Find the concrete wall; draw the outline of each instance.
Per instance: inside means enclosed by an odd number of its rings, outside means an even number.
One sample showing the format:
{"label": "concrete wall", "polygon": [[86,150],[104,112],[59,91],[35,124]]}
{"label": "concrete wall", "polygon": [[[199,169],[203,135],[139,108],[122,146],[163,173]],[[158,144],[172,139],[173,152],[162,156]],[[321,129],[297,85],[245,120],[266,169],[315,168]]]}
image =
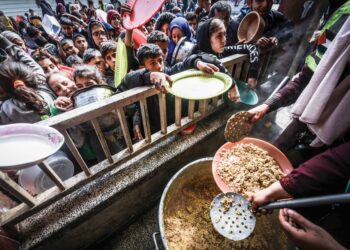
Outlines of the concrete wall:
{"label": "concrete wall", "polygon": [[198,124],[194,134],[189,136],[177,135],[169,138],[155,147],[145,152],[138,157],[120,166],[61,200],[53,204],[40,213],[24,221],[20,224],[24,240],[21,249],[81,249],[87,247],[112,232],[122,228],[137,216],[143,213],[157,202],[166,184],[177,171],[188,163],[203,157],[213,156],[216,150],[224,143],[223,130],[229,115],[225,110],[206,119]]}

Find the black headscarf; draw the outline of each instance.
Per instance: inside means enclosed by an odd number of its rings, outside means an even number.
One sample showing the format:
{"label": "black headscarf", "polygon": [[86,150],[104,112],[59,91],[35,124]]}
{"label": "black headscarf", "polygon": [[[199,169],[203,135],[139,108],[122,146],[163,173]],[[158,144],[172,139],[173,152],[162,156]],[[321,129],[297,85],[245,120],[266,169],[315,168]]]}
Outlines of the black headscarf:
{"label": "black headscarf", "polygon": [[88,25],[87,34],[88,32],[88,41],[90,46],[88,47],[94,48],[99,50],[99,48],[95,43],[93,39],[92,32],[92,27],[96,25],[100,25],[104,30],[106,34],[108,40],[110,39],[109,34],[107,30],[103,24],[100,21],[96,20],[92,20]]}
{"label": "black headscarf", "polygon": [[212,50],[210,42],[210,35],[209,31],[210,23],[211,23],[213,19],[208,19],[200,24],[197,30],[196,38],[197,42],[198,50],[203,52],[211,54],[215,54],[216,53]]}

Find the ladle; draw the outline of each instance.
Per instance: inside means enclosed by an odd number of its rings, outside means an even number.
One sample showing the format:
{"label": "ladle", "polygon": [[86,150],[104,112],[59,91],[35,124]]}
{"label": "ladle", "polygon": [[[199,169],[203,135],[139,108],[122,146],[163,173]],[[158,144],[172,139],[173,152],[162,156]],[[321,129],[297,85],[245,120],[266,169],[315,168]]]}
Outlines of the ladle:
{"label": "ladle", "polygon": [[[228,239],[237,241],[247,238],[254,230],[256,223],[256,218],[254,214],[251,210],[251,203],[245,198],[243,196],[233,192],[226,193],[221,193],[215,197],[211,204],[210,213],[211,220],[214,227],[217,232]],[[340,194],[321,196],[306,198],[301,198],[289,200],[284,200],[270,203],[259,207],[257,211],[261,211],[262,209],[273,210],[271,209],[290,208],[313,207],[315,206],[337,204],[342,203],[350,203],[350,193],[346,193],[344,194]]]}

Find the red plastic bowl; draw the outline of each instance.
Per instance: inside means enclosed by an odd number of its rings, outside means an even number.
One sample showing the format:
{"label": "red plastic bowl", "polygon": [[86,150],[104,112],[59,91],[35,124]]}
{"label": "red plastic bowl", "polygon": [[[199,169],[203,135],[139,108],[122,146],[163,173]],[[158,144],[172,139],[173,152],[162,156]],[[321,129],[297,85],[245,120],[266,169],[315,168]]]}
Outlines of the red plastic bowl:
{"label": "red plastic bowl", "polygon": [[141,31],[138,29],[134,29],[132,35],[132,39],[135,45],[134,46],[136,49],[140,47],[143,44],[147,43],[147,38],[145,34]]}
{"label": "red plastic bowl", "polygon": [[285,155],[277,148],[271,144],[262,140],[253,138],[246,137],[242,140],[238,142],[234,143],[228,142],[219,148],[214,157],[212,164],[212,171],[214,179],[217,185],[221,191],[225,193],[228,192],[232,192],[232,190],[228,187],[217,173],[218,165],[223,154],[223,151],[228,150],[234,147],[239,144],[247,144],[251,143],[267,151],[271,157],[273,157],[276,161],[285,175],[289,174],[293,170],[293,166]]}
{"label": "red plastic bowl", "polygon": [[123,24],[126,29],[134,29],[139,27],[143,25],[149,21],[160,9],[165,1],[166,0],[129,0],[128,3],[131,7],[131,14],[125,14],[123,17]]}

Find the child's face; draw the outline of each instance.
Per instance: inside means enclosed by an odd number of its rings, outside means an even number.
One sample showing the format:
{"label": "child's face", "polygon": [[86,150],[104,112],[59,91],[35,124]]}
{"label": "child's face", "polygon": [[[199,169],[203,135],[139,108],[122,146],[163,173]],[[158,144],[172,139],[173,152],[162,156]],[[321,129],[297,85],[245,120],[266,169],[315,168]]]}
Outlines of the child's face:
{"label": "child's face", "polygon": [[175,27],[175,28],[172,29],[172,39],[175,44],[177,44],[179,41],[183,36],[183,31],[182,33],[181,29]]}
{"label": "child's face", "polygon": [[168,37],[170,37],[169,24],[170,23],[166,23],[161,26],[161,31],[165,33]]}
{"label": "child's face", "polygon": [[84,53],[88,46],[86,39],[82,37],[78,37],[75,41],[74,46],[75,44],[75,46],[80,52],[82,54]]}
{"label": "child's face", "polygon": [[188,20],[189,25],[193,30],[194,31],[198,30],[197,29],[197,19],[195,18],[191,20]]}
{"label": "child's face", "polygon": [[61,25],[62,31],[67,37],[72,37],[73,35],[73,27],[68,25]]}
{"label": "child's face", "polygon": [[250,0],[252,1],[248,2],[248,6],[254,11],[257,11],[261,17],[266,17],[271,9],[273,4],[273,1],[271,0]]}
{"label": "child's face", "polygon": [[66,54],[68,56],[76,54],[80,53],[79,52],[79,50],[74,46],[73,42],[69,42],[65,43],[62,47],[63,50]]}
{"label": "child's face", "polygon": [[114,71],[115,67],[115,65],[116,51],[114,50],[109,50],[105,56],[105,61],[110,68],[110,69]]}
{"label": "child's face", "polygon": [[107,35],[104,29],[104,28],[99,25],[94,25],[91,30],[91,33],[95,44],[99,47],[101,43],[107,41]]}
{"label": "child's face", "polygon": [[223,27],[220,28],[220,29],[211,35],[210,40],[210,44],[213,51],[218,54],[223,53],[225,47],[226,41],[226,29]]}
{"label": "child's face", "polygon": [[40,61],[38,61],[38,63],[42,68],[43,69],[45,74],[49,74],[55,71],[58,71],[58,69],[56,65],[48,58],[44,59]]}
{"label": "child's face", "polygon": [[162,55],[161,55],[154,58],[149,58],[145,59],[144,64],[145,68],[150,71],[153,72],[163,72],[164,70],[164,59]]}
{"label": "child's face", "polygon": [[89,65],[93,65],[97,66],[97,67],[103,75],[105,72],[105,62],[102,56],[97,56],[94,58],[89,62],[88,63]]}
{"label": "child's face", "polygon": [[114,15],[111,19],[111,23],[112,27],[116,29],[120,29],[121,28],[121,24],[120,17],[118,15]]}
{"label": "child's face", "polygon": [[71,80],[69,78],[59,74],[55,74],[51,76],[48,82],[48,83],[50,87],[55,93],[58,96],[63,96],[70,97],[77,88],[76,84]]}
{"label": "child's face", "polygon": [[155,42],[155,44],[159,46],[163,53],[164,59],[167,58],[168,50],[168,42]]}
{"label": "child's face", "polygon": [[98,85],[98,84],[94,79],[83,77],[76,77],[75,79],[75,83],[77,88],[80,89],[90,86],[94,85]]}

